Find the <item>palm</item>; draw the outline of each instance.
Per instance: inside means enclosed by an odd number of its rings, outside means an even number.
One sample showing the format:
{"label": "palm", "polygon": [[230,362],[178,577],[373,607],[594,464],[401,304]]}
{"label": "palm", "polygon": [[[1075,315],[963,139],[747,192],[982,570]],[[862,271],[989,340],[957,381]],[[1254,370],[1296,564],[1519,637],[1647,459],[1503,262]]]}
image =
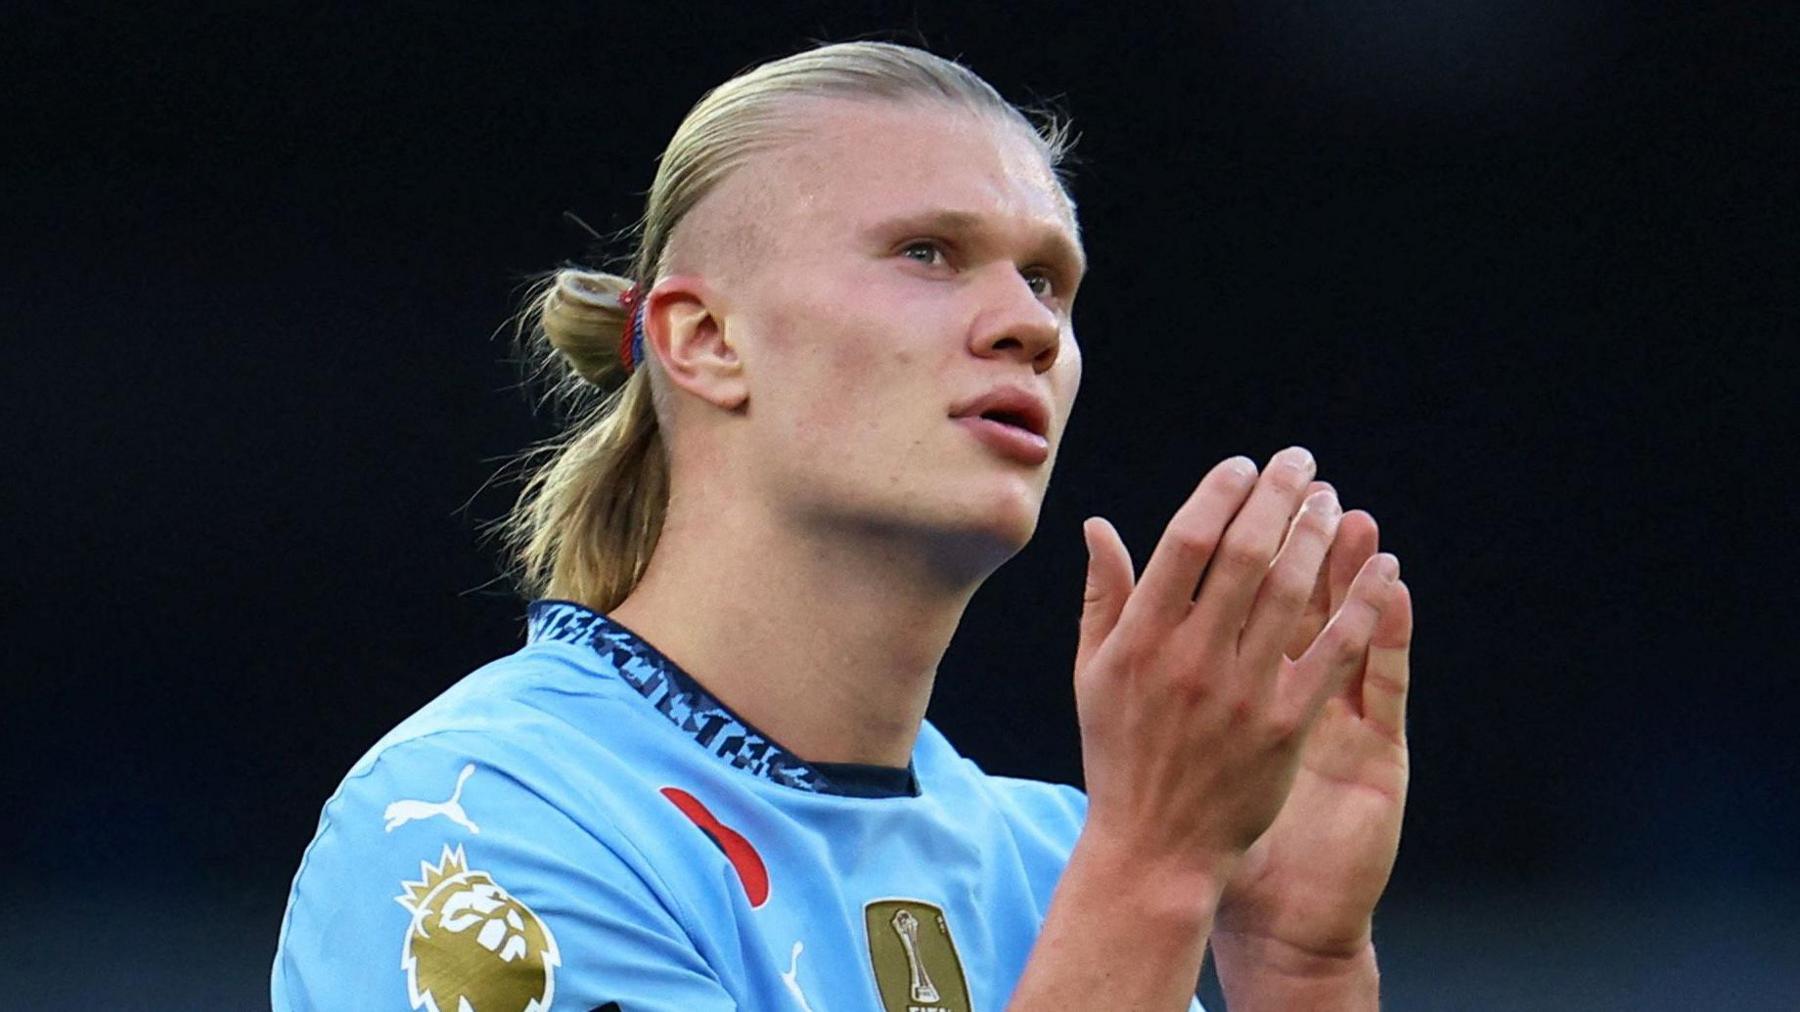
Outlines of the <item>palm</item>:
{"label": "palm", "polygon": [[[1408,756],[1404,733],[1407,648],[1411,626],[1410,603],[1403,594],[1398,607],[1385,610],[1361,670],[1325,706],[1306,743],[1291,792],[1272,825],[1245,854],[1227,887],[1220,912],[1220,928],[1280,940],[1315,953],[1354,952],[1367,943],[1371,915],[1391,873],[1397,851],[1408,778]],[[1376,549],[1377,533],[1367,514],[1347,514],[1308,616],[1290,644],[1289,655],[1301,658],[1343,599],[1350,577]]]}

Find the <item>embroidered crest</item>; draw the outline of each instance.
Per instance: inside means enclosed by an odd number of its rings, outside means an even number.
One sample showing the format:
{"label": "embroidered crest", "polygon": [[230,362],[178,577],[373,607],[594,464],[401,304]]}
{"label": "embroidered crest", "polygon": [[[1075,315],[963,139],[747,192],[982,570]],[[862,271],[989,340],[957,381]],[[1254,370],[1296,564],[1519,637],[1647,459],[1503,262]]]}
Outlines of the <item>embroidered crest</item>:
{"label": "embroidered crest", "polygon": [[549,928],[527,906],[504,890],[487,872],[470,869],[461,845],[453,849],[445,845],[438,865],[422,860],[420,881],[402,883],[405,893],[394,898],[413,915],[407,931],[400,965],[407,973],[408,995],[412,1008],[438,1012],[547,1012],[554,993],[554,972],[561,958]]}
{"label": "embroidered crest", "polygon": [[865,905],[865,926],[877,989],[884,1012],[970,1012],[971,1006],[963,969],[942,910],[935,905],[914,899],[875,900]]}

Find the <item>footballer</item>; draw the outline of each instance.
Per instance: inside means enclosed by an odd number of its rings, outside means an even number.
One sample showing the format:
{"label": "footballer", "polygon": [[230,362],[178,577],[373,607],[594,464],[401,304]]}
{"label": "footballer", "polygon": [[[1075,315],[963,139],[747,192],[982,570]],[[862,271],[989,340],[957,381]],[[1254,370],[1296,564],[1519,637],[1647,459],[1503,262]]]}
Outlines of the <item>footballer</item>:
{"label": "footballer", "polygon": [[[1037,124],[965,67],[915,48],[868,42],[822,46],[748,70],[703,96],[666,146],[623,273],[571,266],[548,277],[529,303],[527,332],[588,406],[536,461],[505,532],[528,608],[525,645],[467,676],[373,744],[328,801],[294,880],[272,973],[275,1009],[425,1009],[433,1012],[807,1010],[811,1012],[1191,1008],[1209,950],[1232,1009],[1373,1009],[1379,996],[1371,917],[1394,864],[1405,795],[1410,598],[1367,513],[1344,510],[1305,449],[1223,461],[1200,478],[1139,573],[1110,523],[1087,520],[1088,570],[1073,670],[1087,790],[985,774],[924,719],[937,669],[973,593],[1032,536],[1083,371],[1072,313],[1086,265],[1076,211],[1059,175],[1065,131]],[[1134,348],[1135,355],[1193,354],[1191,341]],[[1056,617],[1018,615],[1020,637]]]}

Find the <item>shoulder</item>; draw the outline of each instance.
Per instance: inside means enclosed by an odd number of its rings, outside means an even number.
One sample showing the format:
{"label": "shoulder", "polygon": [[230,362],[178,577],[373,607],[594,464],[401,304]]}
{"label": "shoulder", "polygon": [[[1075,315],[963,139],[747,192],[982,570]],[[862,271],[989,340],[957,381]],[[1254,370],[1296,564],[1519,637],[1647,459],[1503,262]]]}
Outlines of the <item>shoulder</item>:
{"label": "shoulder", "polygon": [[641,701],[557,643],[534,644],[476,670],[386,733],[353,764],[323,807],[315,838],[301,867],[303,877],[332,844],[364,852],[384,852],[429,839],[465,837],[487,850],[502,844],[520,854],[536,846],[565,850],[619,844],[612,814],[623,807],[613,795],[632,791],[634,759],[646,748]]}
{"label": "shoulder", "polygon": [[[635,962],[654,967],[666,982],[704,994],[717,983],[689,944],[683,922],[690,919],[635,850],[629,805],[632,723],[591,672],[571,671],[552,645],[527,648],[475,672],[387,734],[353,766],[327,803],[294,880],[281,930],[272,985],[276,1009],[353,1007],[385,995],[382,1005],[419,1007],[428,995],[441,1008],[457,1008],[457,998],[432,989],[463,979],[517,1008],[589,991],[614,1001],[644,975]],[[616,954],[570,965],[569,954],[597,951]]]}

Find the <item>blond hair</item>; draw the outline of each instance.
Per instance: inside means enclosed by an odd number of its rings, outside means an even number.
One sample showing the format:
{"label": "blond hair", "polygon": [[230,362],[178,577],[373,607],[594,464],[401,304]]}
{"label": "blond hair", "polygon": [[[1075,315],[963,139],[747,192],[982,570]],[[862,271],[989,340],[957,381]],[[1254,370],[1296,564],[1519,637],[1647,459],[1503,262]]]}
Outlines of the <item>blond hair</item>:
{"label": "blond hair", "polygon": [[1037,140],[1052,170],[1061,168],[1070,141],[1063,121],[1046,114],[1026,115],[965,66],[918,49],[889,43],[853,42],[819,47],[755,67],[707,93],[685,117],[661,157],[626,275],[567,266],[548,275],[532,291],[520,316],[519,334],[540,375],[551,377],[550,394],[569,410],[565,432],[521,457],[528,476],[514,510],[499,524],[519,590],[527,598],[563,598],[609,612],[636,587],[660,536],[670,491],[670,465],[658,418],[654,355],[628,374],[619,355],[621,338],[629,321],[618,296],[634,285],[646,292],[664,270],[671,235],[690,210],[749,156],[784,139],[785,103],[806,97],[947,103],[1021,127]]}

